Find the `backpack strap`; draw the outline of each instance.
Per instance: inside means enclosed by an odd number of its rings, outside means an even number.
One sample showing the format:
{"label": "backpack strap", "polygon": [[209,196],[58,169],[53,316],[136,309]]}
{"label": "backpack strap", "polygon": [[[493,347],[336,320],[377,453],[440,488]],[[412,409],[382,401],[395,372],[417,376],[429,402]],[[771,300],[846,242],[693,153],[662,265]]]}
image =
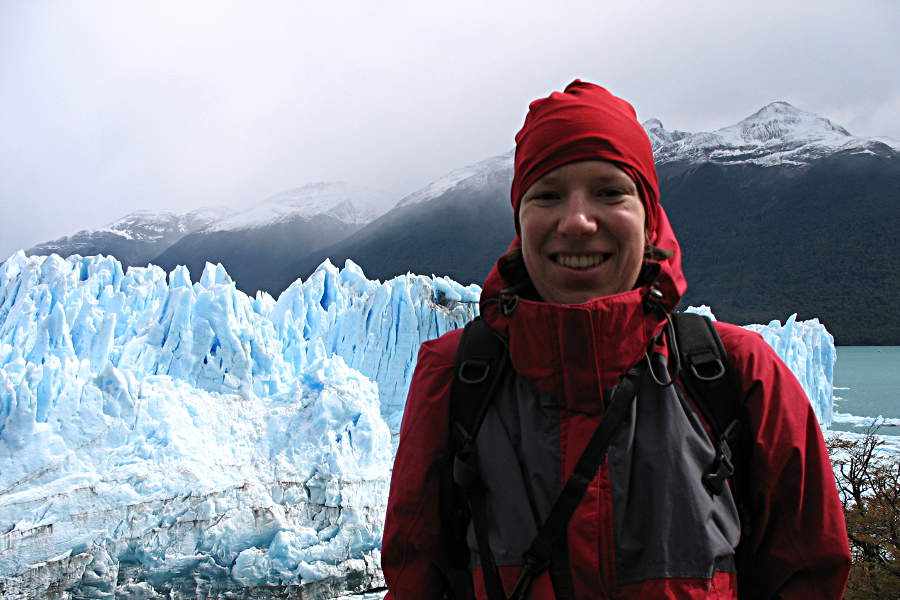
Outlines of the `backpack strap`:
{"label": "backpack strap", "polygon": [[690,313],[676,313],[670,316],[674,327],[673,351],[677,354],[680,365],[678,376],[712,429],[716,451],[715,461],[703,476],[704,485],[714,494],[720,494],[727,480],[735,475],[735,465],[743,445],[740,441],[742,417],[741,394],[727,366],[727,354],[720,338],[711,320],[701,315]]}
{"label": "backpack strap", "polygon": [[456,377],[452,386],[450,415],[453,440],[458,450],[473,443],[482,424],[494,392],[508,364],[508,354],[505,340],[484,321],[479,316],[465,326],[457,349],[456,362]]}
{"label": "backpack strap", "polygon": [[451,392],[450,417],[451,439],[454,450],[452,472],[454,481],[462,491],[463,498],[468,507],[476,537],[486,592],[490,600],[507,600],[488,539],[488,523],[485,487],[481,479],[477,461],[475,441],[498,385],[509,365],[509,359],[505,341],[479,317],[465,326],[458,346],[456,360],[456,373]]}

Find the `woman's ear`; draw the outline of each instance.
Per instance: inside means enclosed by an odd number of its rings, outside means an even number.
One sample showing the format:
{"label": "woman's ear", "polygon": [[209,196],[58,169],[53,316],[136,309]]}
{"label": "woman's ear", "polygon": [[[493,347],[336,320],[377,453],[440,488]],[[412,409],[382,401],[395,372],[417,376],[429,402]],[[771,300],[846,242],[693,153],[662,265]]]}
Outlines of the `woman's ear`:
{"label": "woman's ear", "polygon": [[651,242],[649,230],[645,229],[645,236],[644,259],[651,262],[656,262],[664,260],[673,256],[673,251],[663,249],[658,247]]}

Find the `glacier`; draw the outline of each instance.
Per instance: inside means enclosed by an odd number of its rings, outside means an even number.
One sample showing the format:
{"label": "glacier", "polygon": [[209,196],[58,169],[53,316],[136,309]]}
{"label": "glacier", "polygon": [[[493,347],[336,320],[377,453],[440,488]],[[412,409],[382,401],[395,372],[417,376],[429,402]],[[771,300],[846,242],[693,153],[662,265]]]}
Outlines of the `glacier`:
{"label": "glacier", "polygon": [[[0,598],[95,598],[288,597],[329,598],[380,588],[380,543],[391,465],[405,397],[420,344],[466,323],[476,315],[480,288],[441,277],[408,274],[383,282],[369,280],[351,260],[340,269],[326,261],[305,281],[296,281],[276,299],[263,292],[252,298],[239,291],[222,266],[208,264],[195,283],[183,266],[167,274],[156,266],[124,270],[114,257],[27,257],[19,251],[0,266]],[[834,348],[832,338],[819,322],[791,319],[755,327],[798,375],[824,427],[830,422]]]}
{"label": "glacier", "polygon": [[[771,346],[799,380],[816,414],[819,424],[825,428],[833,423],[833,383],[834,367],[837,357],[833,336],[827,330],[816,318],[805,321],[797,321],[796,313],[789,316],[783,325],[779,320],[772,320],[768,325],[756,324],[744,325],[746,329],[757,332]],[[685,311],[704,315],[715,321],[716,319],[709,306],[704,305],[697,307],[688,307]]]}

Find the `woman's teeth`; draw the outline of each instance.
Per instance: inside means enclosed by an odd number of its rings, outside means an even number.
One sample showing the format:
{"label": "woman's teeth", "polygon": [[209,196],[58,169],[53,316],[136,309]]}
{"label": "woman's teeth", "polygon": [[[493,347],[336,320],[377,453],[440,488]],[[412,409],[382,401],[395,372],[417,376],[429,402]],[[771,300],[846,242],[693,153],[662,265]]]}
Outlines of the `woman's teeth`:
{"label": "woman's teeth", "polygon": [[605,254],[585,255],[564,255],[558,254],[554,257],[557,263],[569,268],[580,269],[587,269],[598,265],[609,255]]}

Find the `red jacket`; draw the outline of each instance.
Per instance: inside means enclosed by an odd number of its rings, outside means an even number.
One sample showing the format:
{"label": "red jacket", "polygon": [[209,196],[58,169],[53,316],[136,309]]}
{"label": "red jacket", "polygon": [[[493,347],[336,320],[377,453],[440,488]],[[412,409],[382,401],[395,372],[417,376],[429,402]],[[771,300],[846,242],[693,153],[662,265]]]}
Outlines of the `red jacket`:
{"label": "red jacket", "polygon": [[[521,299],[510,316],[502,315],[496,299],[507,283],[496,266],[484,286],[481,316],[507,339],[515,376],[506,382],[479,435],[479,458],[492,516],[491,545],[509,594],[520,569],[519,555],[567,478],[602,416],[603,391],[613,387],[630,367],[638,363],[661,328],[660,319],[644,310],[647,286],[577,305],[562,305]],[[674,389],[643,382],[629,420],[619,430],[604,462],[567,527],[569,570],[577,598],[738,598],[733,556],[739,537],[735,504],[729,488],[719,496],[709,495],[699,482],[699,474],[714,454],[711,442],[688,399]],[[758,598],[819,599],[841,598],[850,563],[846,528],[824,442],[810,404],[795,377],[760,336],[732,325],[716,324],[742,391],[751,433],[748,506],[752,528],[744,542],[750,559],[740,576]],[[406,404],[389,497],[382,552],[384,574],[393,600],[442,598],[436,566],[446,555],[446,533],[441,530],[438,493],[447,476],[449,403],[459,329],[422,346]],[[653,285],[663,293],[663,304],[671,311],[685,288],[677,246],[663,211],[656,235],[663,247],[676,247],[675,257],[664,262]],[[528,597],[537,600],[556,598],[546,572],[533,583]],[[665,371],[666,347],[657,347],[653,360],[658,371]],[[473,577],[478,598],[485,598],[480,575]]]}

